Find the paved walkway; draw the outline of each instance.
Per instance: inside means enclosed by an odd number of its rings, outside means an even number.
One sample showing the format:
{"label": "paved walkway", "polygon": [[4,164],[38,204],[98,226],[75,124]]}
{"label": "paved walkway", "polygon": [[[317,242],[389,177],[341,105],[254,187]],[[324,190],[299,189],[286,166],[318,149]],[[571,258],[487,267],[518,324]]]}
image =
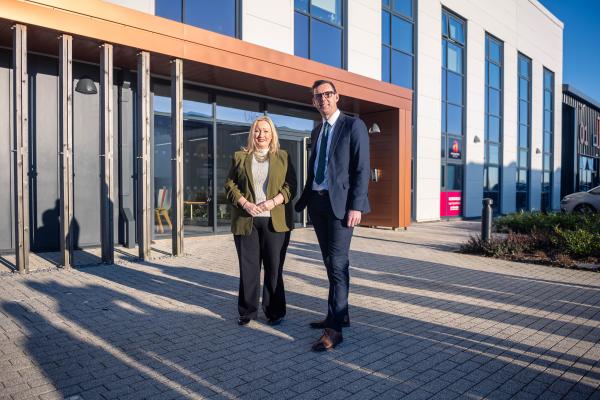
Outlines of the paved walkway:
{"label": "paved walkway", "polygon": [[236,325],[237,263],[231,236],[194,238],[186,242],[186,258],[163,257],[143,264],[125,256],[117,266],[99,266],[67,271],[51,269],[24,277],[9,273],[0,277],[0,398],[141,399],[201,398],[354,399],[384,398],[393,399],[479,399],[600,399],[600,273],[526,265],[459,254],[451,251],[478,226],[472,222],[419,224],[401,232],[357,228],[351,255],[351,327],[344,331],[344,343],[331,353],[319,354],[308,351],[318,333],[307,328],[309,322],[322,317],[328,285],[312,230],[306,229],[294,231],[284,275],[289,311],[283,324],[274,328],[264,324],[264,315],[244,328]]}

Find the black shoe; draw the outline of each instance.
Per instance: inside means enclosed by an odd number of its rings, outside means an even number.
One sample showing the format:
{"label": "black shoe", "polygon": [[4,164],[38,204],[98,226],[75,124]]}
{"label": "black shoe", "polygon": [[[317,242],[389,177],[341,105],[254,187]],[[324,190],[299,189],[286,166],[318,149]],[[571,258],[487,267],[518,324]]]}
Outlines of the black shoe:
{"label": "black shoe", "polygon": [[240,316],[237,321],[238,325],[243,326],[248,324],[251,320],[251,318],[244,316]]}
{"label": "black shoe", "polygon": [[273,326],[280,325],[284,318],[285,317],[278,317],[274,318],[268,318],[267,323],[268,325]]}
{"label": "black shoe", "polygon": [[[312,329],[324,329],[327,327],[326,323],[326,320],[311,322],[309,327]],[[349,318],[350,317],[346,316],[343,321],[341,325],[341,327],[349,327],[350,325]]]}

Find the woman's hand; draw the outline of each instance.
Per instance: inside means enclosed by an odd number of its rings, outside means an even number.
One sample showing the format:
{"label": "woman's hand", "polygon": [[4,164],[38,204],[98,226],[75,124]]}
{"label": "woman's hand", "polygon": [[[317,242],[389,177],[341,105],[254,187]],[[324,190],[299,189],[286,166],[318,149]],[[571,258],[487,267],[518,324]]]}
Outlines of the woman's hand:
{"label": "woman's hand", "polygon": [[261,210],[263,212],[271,211],[276,205],[275,200],[273,199],[269,199],[262,202],[257,205]]}
{"label": "woman's hand", "polygon": [[262,209],[257,205],[247,200],[244,204],[243,209],[249,214],[254,217],[262,212]]}

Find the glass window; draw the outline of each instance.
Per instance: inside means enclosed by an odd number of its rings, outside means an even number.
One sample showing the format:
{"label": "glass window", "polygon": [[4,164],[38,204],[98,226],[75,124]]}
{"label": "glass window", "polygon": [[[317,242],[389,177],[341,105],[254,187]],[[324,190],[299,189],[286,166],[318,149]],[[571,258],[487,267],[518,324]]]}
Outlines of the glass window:
{"label": "glass window", "polygon": [[518,67],[518,71],[520,76],[530,77],[529,76],[530,74],[529,69],[530,63],[529,59],[523,56],[519,56]]}
{"label": "glass window", "polygon": [[528,151],[526,150],[520,150],[519,153],[519,168],[527,168],[528,166]]}
{"label": "glass window", "polygon": [[342,0],[305,0],[295,2],[294,55],[307,58],[339,68],[343,67],[344,59],[343,54],[344,50],[343,41],[343,27]]}
{"label": "glass window", "polygon": [[496,167],[491,167],[491,166],[487,168],[488,175],[487,178],[487,190],[491,191],[495,191],[499,190],[499,169]]}
{"label": "glass window", "polygon": [[529,81],[523,78],[519,78],[519,98],[525,100],[529,98]]}
{"label": "glass window", "polygon": [[456,45],[448,42],[447,45],[447,62],[446,60],[447,69],[458,73],[462,73],[462,49]]}
{"label": "glass window", "polygon": [[454,190],[458,191],[462,190],[463,185],[462,184],[462,170],[463,172],[462,164],[447,164],[448,174],[447,190]]}
{"label": "glass window", "polygon": [[309,17],[300,13],[295,13],[294,20],[295,25],[294,26],[295,33],[294,34],[294,54],[301,57],[309,58],[309,44],[308,40],[309,24]]}
{"label": "glass window", "polygon": [[413,53],[413,25],[409,22],[396,16],[392,16],[392,47],[409,53]]}
{"label": "glass window", "polygon": [[494,115],[500,115],[500,92],[497,90],[489,87],[488,92],[488,96],[489,94],[488,101],[488,113]]}
{"label": "glass window", "polygon": [[390,65],[390,53],[391,49],[390,48],[386,46],[382,46],[382,80],[386,82],[390,82],[391,78]]}
{"label": "glass window", "polygon": [[184,2],[185,6],[184,23],[226,35],[236,37],[236,20],[237,22],[236,0],[222,0],[218,1],[206,0],[187,0]]}
{"label": "glass window", "polygon": [[449,34],[450,38],[462,44],[464,44],[464,37],[463,22],[459,20],[452,16],[449,16]]}
{"label": "glass window", "polygon": [[529,146],[528,135],[528,127],[524,125],[520,125],[519,128],[519,144],[518,142],[519,147],[523,147],[525,148]]}
{"label": "glass window", "polygon": [[489,116],[488,119],[488,140],[496,143],[500,142],[500,118],[493,116]]}
{"label": "glass window", "polygon": [[412,5],[412,0],[393,0],[393,9],[403,15],[408,17],[412,17],[413,16]]}
{"label": "glass window", "polygon": [[413,57],[401,52],[392,49],[391,78],[391,82],[397,85],[412,89],[413,85],[412,79],[413,77]]}
{"label": "glass window", "polygon": [[488,86],[489,86],[496,89],[500,89],[501,80],[500,75],[500,68],[497,64],[488,63]]}
{"label": "glass window", "polygon": [[391,45],[390,39],[391,37],[390,17],[390,13],[386,11],[382,11],[382,43],[387,45]]}
{"label": "glass window", "polygon": [[317,20],[313,19],[311,28],[310,51],[311,59],[336,67],[341,68],[342,64],[342,33],[341,29],[335,27]]}
{"label": "glass window", "polygon": [[529,103],[526,101],[521,100],[520,102],[519,100],[519,123],[521,124],[528,125],[529,123]]}
{"label": "glass window", "polygon": [[158,16],[170,19],[175,21],[182,22],[182,1],[162,0],[155,0],[155,15]]}
{"label": "glass window", "polygon": [[488,59],[498,64],[501,64],[501,50],[502,48],[500,44],[496,41],[488,37]]}
{"label": "glass window", "polygon": [[342,0],[311,0],[310,12],[312,16],[336,25],[341,25],[342,7]]}
{"label": "glass window", "polygon": [[490,144],[488,147],[488,160],[489,164],[499,164],[499,146]]}
{"label": "glass window", "polygon": [[463,80],[461,75],[448,71],[447,74],[447,88],[446,86],[447,93],[446,98],[448,102],[455,104],[462,105],[463,103]]}
{"label": "glass window", "polygon": [[300,10],[308,13],[309,5],[309,0],[294,0],[294,6],[296,10]]}
{"label": "glass window", "polygon": [[544,111],[544,129],[550,131],[552,131],[553,124],[552,123],[552,112],[550,111]]}
{"label": "glass window", "polygon": [[462,129],[462,107],[448,104],[447,109],[447,133],[459,135],[462,135],[463,130]]}

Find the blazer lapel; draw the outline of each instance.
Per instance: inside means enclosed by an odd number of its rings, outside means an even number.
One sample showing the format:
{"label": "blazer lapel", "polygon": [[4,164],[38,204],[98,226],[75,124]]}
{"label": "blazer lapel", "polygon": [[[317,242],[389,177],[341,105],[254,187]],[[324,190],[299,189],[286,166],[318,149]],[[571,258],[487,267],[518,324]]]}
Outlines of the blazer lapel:
{"label": "blazer lapel", "polygon": [[329,162],[331,162],[332,156],[334,153],[337,144],[341,136],[346,120],[344,113],[340,113],[340,115],[337,120],[335,124],[333,135],[329,151]]}
{"label": "blazer lapel", "polygon": [[307,168],[308,170],[308,178],[310,179],[311,178],[313,173],[314,173],[314,165],[316,158],[316,148],[319,138],[322,127],[322,123],[321,123],[314,129],[311,135],[311,154]]}
{"label": "blazer lapel", "polygon": [[253,200],[255,200],[256,196],[254,192],[253,184],[252,165],[252,161],[253,155],[249,153],[248,153],[244,162],[244,168],[247,176],[249,189],[253,197]]}

